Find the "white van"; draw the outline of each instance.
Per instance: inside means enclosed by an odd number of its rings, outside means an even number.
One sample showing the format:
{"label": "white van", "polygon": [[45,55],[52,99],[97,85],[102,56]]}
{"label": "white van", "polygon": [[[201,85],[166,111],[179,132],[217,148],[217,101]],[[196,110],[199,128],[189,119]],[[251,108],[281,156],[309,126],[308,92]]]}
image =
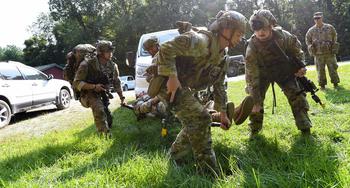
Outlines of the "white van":
{"label": "white van", "polygon": [[179,35],[178,31],[177,29],[173,29],[171,30],[167,30],[156,32],[144,34],[140,38],[136,54],[135,61],[135,93],[137,97],[140,93],[145,93],[147,92],[148,84],[145,78],[144,74],[147,67],[151,65],[152,59],[151,55],[145,50],[143,49],[143,45],[142,45],[146,40],[152,36],[156,36],[161,44],[174,38]]}

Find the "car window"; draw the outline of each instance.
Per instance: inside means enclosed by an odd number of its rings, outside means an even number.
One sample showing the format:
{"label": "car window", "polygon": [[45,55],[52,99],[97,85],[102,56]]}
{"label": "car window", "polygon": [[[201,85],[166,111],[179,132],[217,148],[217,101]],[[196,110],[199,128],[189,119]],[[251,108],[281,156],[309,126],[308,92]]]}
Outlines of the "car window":
{"label": "car window", "polygon": [[19,67],[20,71],[24,74],[27,80],[47,80],[47,76],[43,74],[35,69],[27,67]]}
{"label": "car window", "polygon": [[1,76],[0,77],[1,77],[6,80],[22,80],[24,79],[20,72],[19,71],[15,66],[1,66],[0,68],[0,72]]}
{"label": "car window", "polygon": [[127,79],[128,81],[132,81],[134,79],[132,77],[128,77]]}
{"label": "car window", "polygon": [[[167,33],[157,36],[160,44],[164,44],[163,43],[173,39],[174,38],[180,34],[176,32],[173,33]],[[150,55],[142,46],[141,52],[141,56],[150,56]],[[142,44],[149,38],[144,37],[146,38],[143,38],[142,43],[140,44]]]}

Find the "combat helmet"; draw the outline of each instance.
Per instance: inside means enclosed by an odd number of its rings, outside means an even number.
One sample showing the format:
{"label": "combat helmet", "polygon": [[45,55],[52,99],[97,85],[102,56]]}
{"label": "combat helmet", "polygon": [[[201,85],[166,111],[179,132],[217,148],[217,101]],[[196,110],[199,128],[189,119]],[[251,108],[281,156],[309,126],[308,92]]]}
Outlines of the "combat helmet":
{"label": "combat helmet", "polygon": [[216,20],[209,26],[209,30],[212,31],[216,32],[220,30],[221,29],[232,29],[236,30],[237,29],[243,32],[244,33],[246,28],[247,20],[245,16],[238,12],[230,10],[231,11],[219,11],[217,15],[216,16]]}
{"label": "combat helmet", "polygon": [[277,25],[277,21],[276,19],[270,11],[265,9],[260,9],[262,10],[256,10],[250,18],[249,22],[250,26],[253,31],[259,30],[262,28],[266,27],[270,25],[275,26]]}
{"label": "combat helmet", "polygon": [[154,46],[159,45],[159,42],[157,37],[156,36],[152,36],[146,40],[143,44],[143,48],[146,50],[150,49],[153,45]]}
{"label": "combat helmet", "polygon": [[85,56],[89,54],[93,54],[96,50],[96,48],[90,44],[79,44],[73,48],[73,54],[76,54],[74,53],[79,52],[79,55],[80,59],[84,59]]}
{"label": "combat helmet", "polygon": [[114,49],[113,45],[111,41],[103,40],[101,40],[96,43],[97,52],[98,54],[102,52],[110,52],[114,50]]}

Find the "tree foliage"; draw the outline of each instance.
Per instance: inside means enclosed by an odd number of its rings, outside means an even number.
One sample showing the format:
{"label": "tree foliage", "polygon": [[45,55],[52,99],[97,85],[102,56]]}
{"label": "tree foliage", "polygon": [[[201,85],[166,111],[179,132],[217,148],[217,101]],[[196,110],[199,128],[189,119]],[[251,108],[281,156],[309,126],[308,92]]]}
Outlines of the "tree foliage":
{"label": "tree foliage", "polygon": [[8,45],[4,48],[1,48],[0,46],[0,61],[17,61],[21,62],[23,59],[23,54],[22,49],[13,45]]}
{"label": "tree foliage", "polygon": [[[338,40],[341,41],[339,56],[345,56],[350,54],[350,36],[349,32],[350,28],[350,2],[346,0],[226,0],[49,0],[49,5],[50,13],[47,15],[41,15],[33,25],[32,29],[33,37],[26,41],[26,48],[24,49],[25,59],[30,64],[37,64],[54,63],[63,64],[65,55],[76,45],[80,43],[89,43],[93,44],[100,39],[112,40],[116,48],[114,55],[121,69],[122,74],[126,74],[133,70],[128,70],[124,62],[126,51],[135,51],[140,36],[145,33],[174,28],[174,23],[179,20],[189,21],[196,26],[207,26],[215,16],[218,11],[224,9],[226,3],[227,7],[242,13],[249,19],[254,10],[261,8],[270,9],[277,19],[279,24],[285,29],[298,36],[299,39],[303,44],[306,51],[304,39],[306,31],[313,25],[312,14],[316,11],[324,11],[325,22],[335,25],[338,32]],[[252,34],[249,30],[246,35],[246,39]]]}

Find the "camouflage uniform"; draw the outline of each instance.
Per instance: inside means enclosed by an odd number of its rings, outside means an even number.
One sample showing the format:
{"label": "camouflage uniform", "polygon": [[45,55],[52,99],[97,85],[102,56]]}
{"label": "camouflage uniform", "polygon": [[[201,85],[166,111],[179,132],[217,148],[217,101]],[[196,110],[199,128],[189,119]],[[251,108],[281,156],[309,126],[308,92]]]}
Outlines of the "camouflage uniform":
{"label": "camouflage uniform", "polygon": [[[314,56],[314,62],[315,62],[318,75],[318,80],[319,86],[324,87],[327,83],[326,75],[325,70],[325,65],[327,65],[328,70],[331,81],[335,86],[340,82],[337,70],[338,67],[336,57],[337,49],[338,51],[337,34],[335,29],[332,25],[325,23],[320,27],[315,25],[310,28],[306,34],[305,40],[308,47],[308,50],[311,56]],[[319,18],[322,18],[322,15],[319,15]],[[314,17],[317,16],[316,12]]]}
{"label": "camouflage uniform", "polygon": [[[195,92],[206,88],[211,85],[214,85],[215,104],[218,105],[221,112],[226,112],[226,105],[227,99],[226,92],[224,88],[224,80],[226,72],[220,66],[227,66],[222,60],[224,53],[219,48],[218,36],[210,32],[200,33],[191,31],[177,37],[173,40],[162,45],[157,57],[158,70],[158,74],[164,76],[168,76],[172,74],[176,74],[183,88],[178,91],[173,107],[178,118],[183,125],[183,128],[172,145],[170,150],[170,154],[173,159],[179,160],[192,151],[200,167],[206,167],[207,164],[212,168],[217,169],[216,157],[211,145],[212,144],[210,128],[211,118],[207,110],[199,102],[194,96]],[[165,84],[160,91],[159,97],[165,102],[169,100],[166,90]],[[187,60],[180,61],[179,59],[175,64],[175,58],[180,56],[193,57]]]}
{"label": "camouflage uniform", "polygon": [[165,117],[166,115],[166,107],[164,103],[160,101],[155,97],[156,98],[151,98],[151,97],[147,95],[143,95],[143,96],[138,97],[133,105],[135,110],[134,110],[136,114],[151,114],[158,117]]}
{"label": "camouflage uniform", "polygon": [[100,94],[92,90],[82,90],[82,87],[91,79],[95,76],[102,73],[108,77],[109,81],[113,86],[118,94],[120,98],[123,98],[121,83],[119,77],[119,73],[117,65],[111,61],[108,62],[104,65],[99,62],[97,56],[89,59],[87,58],[81,63],[77,71],[76,75],[74,79],[73,86],[75,88],[81,92],[80,100],[81,104],[85,107],[90,107],[92,110],[96,127],[98,132],[109,132],[109,127],[107,121],[107,117],[104,111],[104,106],[102,102]]}
{"label": "camouflage uniform", "polygon": [[[278,52],[270,47],[274,44],[278,44],[282,51],[290,57],[294,57],[300,60],[303,58],[303,52],[301,49],[301,45],[299,41],[295,36],[284,30],[275,27],[272,31],[272,38],[267,41],[259,41],[254,34],[249,40],[246,52],[246,67],[245,71],[246,75],[247,89],[248,93],[253,97],[255,104],[260,104],[263,109],[265,96],[270,83],[275,82],[281,87],[284,93],[287,98],[292,110],[296,125],[299,130],[309,130],[311,123],[307,113],[309,106],[304,93],[298,94],[301,90],[296,81],[293,70],[289,69],[287,64],[283,64],[281,61],[281,53]],[[263,119],[263,111],[250,114],[250,127],[253,134],[258,132],[262,129]],[[281,79],[283,75],[290,75],[289,77]]]}

